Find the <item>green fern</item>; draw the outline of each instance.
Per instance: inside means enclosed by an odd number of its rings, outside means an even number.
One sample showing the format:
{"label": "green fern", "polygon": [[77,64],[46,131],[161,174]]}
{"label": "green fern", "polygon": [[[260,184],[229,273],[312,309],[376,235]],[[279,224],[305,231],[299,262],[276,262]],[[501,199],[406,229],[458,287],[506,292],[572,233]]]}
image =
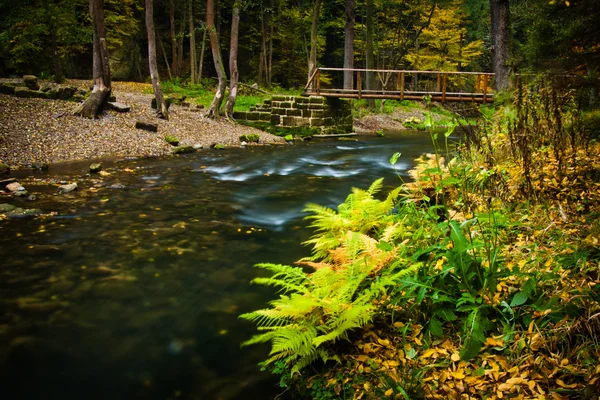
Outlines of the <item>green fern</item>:
{"label": "green fern", "polygon": [[394,244],[406,234],[404,225],[397,215],[390,213],[397,199],[400,189],[393,190],[383,202],[372,197],[382,189],[382,179],[374,182],[368,190],[354,189],[337,211],[314,204],[307,205],[306,210],[313,214],[306,218],[312,220],[311,226],[318,232],[306,243],[313,245],[313,256],[303,261],[319,261],[314,272],[305,272],[302,268],[273,264],[260,264],[256,266],[269,271],[273,276],[253,279],[253,283],[281,288],[280,298],[270,302],[270,307],[239,316],[257,324],[259,333],[242,345],[249,345],[270,342],[272,347],[269,357],[263,364],[267,365],[282,360],[292,374],[316,361],[340,360],[330,350],[329,344],[346,339],[352,330],[361,328],[371,322],[377,310],[374,301],[387,293],[388,288],[397,286],[400,280],[410,274],[416,273],[422,264],[412,264],[401,258],[403,243]]}

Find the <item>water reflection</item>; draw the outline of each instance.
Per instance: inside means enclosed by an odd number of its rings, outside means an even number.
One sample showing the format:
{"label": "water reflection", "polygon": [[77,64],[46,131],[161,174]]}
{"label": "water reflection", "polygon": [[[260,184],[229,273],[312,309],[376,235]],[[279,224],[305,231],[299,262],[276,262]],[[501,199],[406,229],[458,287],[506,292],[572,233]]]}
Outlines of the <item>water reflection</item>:
{"label": "water reflection", "polygon": [[28,191],[40,193],[37,208],[60,211],[58,216],[48,219],[12,220],[0,222],[0,290],[0,382],[9,399],[268,399],[281,392],[274,379],[255,365],[266,356],[266,348],[239,349],[239,344],[255,332],[252,325],[238,320],[236,315],[261,307],[273,294],[269,289],[247,284],[257,273],[251,265],[260,262],[290,263],[309,252],[299,244],[311,235],[302,222],[304,204],[313,202],[333,207],[343,201],[352,186],[365,187],[382,175],[390,187],[399,184],[395,172],[387,161],[394,152],[403,152],[402,160],[395,168],[403,175],[412,159],[431,149],[429,137],[421,135],[363,139],[358,142],[316,141],[288,146],[202,152],[183,157],[129,161],[113,164],[107,176],[84,176],[77,165],[70,166],[73,176],[57,175],[55,180],[79,180],[80,191],[57,197],[51,184],[28,182]]}

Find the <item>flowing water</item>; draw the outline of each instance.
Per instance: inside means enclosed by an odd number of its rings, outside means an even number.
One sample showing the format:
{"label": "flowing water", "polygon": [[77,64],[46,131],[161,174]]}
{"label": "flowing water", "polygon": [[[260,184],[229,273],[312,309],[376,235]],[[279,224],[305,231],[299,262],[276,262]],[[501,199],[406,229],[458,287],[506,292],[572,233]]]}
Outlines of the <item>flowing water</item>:
{"label": "flowing water", "polygon": [[[384,138],[360,137],[358,141],[316,140],[290,146],[256,147],[218,151],[208,150],[186,156],[105,162],[109,176],[86,176],[87,163],[53,168],[50,173],[27,179],[26,188],[39,195],[35,207],[59,213],[53,217],[0,221],[0,397],[10,399],[271,399],[283,391],[275,379],[256,365],[267,356],[268,347],[239,348],[255,331],[253,324],[237,319],[238,314],[262,307],[274,295],[272,290],[248,284],[258,271],[251,267],[258,262],[291,263],[311,251],[300,244],[312,234],[303,220],[303,207],[308,201],[334,207],[343,201],[352,187],[367,188],[373,180],[382,176],[389,187],[400,184],[397,174],[404,175],[416,157],[432,148],[428,134],[387,134]],[[78,181],[79,191],[56,196],[56,185],[49,184],[59,180]],[[395,169],[388,162],[394,152],[403,153]]]}

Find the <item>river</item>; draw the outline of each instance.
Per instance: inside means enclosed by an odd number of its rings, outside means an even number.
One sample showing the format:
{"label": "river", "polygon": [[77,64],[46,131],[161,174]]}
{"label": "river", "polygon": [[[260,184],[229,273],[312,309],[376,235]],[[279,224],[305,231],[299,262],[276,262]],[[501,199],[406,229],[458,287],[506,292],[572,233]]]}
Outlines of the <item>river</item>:
{"label": "river", "polygon": [[[58,213],[52,217],[0,221],[0,378],[2,399],[271,399],[284,390],[277,386],[277,379],[260,370],[257,363],[265,358],[269,347],[239,348],[256,330],[253,325],[236,317],[241,313],[263,307],[274,294],[272,290],[248,284],[258,272],[252,266],[258,262],[291,263],[311,251],[300,243],[310,237],[302,211],[305,204],[311,202],[334,207],[343,201],[352,187],[367,188],[373,180],[383,176],[388,187],[397,186],[416,156],[433,149],[428,133],[388,134],[384,137],[358,137],[359,141],[317,140],[297,143],[293,146],[251,147],[243,149],[207,150],[185,156],[105,162],[106,176],[86,175],[87,162],[52,167],[50,172],[27,178],[26,188],[39,196],[33,206]],[[57,196],[56,183],[78,181],[79,191]],[[394,152],[403,153],[395,169],[388,162]]]}

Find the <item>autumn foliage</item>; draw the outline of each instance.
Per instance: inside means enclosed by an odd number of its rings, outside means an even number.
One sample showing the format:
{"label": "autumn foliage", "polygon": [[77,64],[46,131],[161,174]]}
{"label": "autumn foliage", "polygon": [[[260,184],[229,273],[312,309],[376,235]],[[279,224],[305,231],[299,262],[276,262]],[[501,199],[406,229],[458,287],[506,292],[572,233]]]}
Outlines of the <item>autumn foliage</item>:
{"label": "autumn foliage", "polygon": [[[281,375],[281,383],[311,398],[398,399],[418,398],[545,399],[594,398],[600,391],[600,349],[597,338],[600,333],[600,292],[599,245],[600,147],[583,128],[572,94],[556,91],[549,84],[521,91],[511,107],[502,107],[462,140],[457,151],[449,151],[453,128],[436,142],[437,153],[420,157],[411,179],[381,202],[374,191],[355,191],[336,211],[310,206],[316,234],[309,242],[315,256],[302,262],[316,272],[295,269],[303,281],[310,282],[309,293],[283,286],[285,293],[264,312],[295,314],[287,297],[307,300],[320,293],[320,307],[305,308],[302,312],[311,318],[312,326],[300,325],[291,317],[281,325],[301,333],[314,329],[317,336],[305,343],[328,357],[313,360],[311,368],[293,363],[289,353],[278,357],[277,339],[272,335],[273,352],[267,367]],[[370,303],[360,303],[362,318],[339,335],[323,340],[331,311],[350,314],[358,299],[381,281],[378,292],[369,292]],[[331,283],[340,279],[353,290],[343,303]],[[352,274],[363,272],[358,281]]]}

